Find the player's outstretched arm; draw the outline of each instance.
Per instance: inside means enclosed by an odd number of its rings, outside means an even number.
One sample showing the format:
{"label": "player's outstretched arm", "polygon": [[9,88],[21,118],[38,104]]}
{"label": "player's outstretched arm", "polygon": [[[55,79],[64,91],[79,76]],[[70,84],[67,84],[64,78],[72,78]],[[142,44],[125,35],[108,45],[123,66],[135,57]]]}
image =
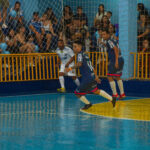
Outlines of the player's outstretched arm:
{"label": "player's outstretched arm", "polygon": [[65,67],[68,68],[70,64],[74,61],[75,61],[75,56],[71,57],[67,64],[66,63]]}
{"label": "player's outstretched arm", "polygon": [[82,62],[78,62],[75,66],[69,68],[65,68],[65,71],[68,72],[72,70],[72,69],[76,69],[81,67],[82,66]]}

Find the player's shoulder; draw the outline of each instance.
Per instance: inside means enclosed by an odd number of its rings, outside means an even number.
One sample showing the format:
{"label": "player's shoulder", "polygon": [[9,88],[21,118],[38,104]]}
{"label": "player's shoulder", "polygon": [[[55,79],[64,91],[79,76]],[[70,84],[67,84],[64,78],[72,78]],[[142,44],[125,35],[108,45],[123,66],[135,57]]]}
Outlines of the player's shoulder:
{"label": "player's shoulder", "polygon": [[65,46],[64,50],[69,51],[73,51],[70,47],[66,46]]}
{"label": "player's shoulder", "polygon": [[56,50],[56,53],[59,53],[60,51],[60,49],[58,47]]}

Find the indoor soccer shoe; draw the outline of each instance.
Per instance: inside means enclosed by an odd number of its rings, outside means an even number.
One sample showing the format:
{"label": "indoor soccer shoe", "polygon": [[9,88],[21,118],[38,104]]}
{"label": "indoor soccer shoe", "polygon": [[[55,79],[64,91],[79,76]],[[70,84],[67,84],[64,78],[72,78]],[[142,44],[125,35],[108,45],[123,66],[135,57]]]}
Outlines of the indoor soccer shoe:
{"label": "indoor soccer shoe", "polygon": [[92,108],[92,104],[90,103],[91,104],[87,104],[80,110],[86,110],[90,108],[91,106]]}
{"label": "indoor soccer shoe", "polygon": [[119,95],[117,93],[116,95],[112,95],[112,97],[119,98]]}
{"label": "indoor soccer shoe", "polygon": [[114,108],[116,104],[116,97],[113,97],[112,103],[113,107]]}
{"label": "indoor soccer shoe", "polygon": [[127,95],[124,94],[120,95],[119,100],[123,100],[126,96]]}
{"label": "indoor soccer shoe", "polygon": [[66,92],[65,88],[61,88],[57,89],[58,92],[65,93]]}

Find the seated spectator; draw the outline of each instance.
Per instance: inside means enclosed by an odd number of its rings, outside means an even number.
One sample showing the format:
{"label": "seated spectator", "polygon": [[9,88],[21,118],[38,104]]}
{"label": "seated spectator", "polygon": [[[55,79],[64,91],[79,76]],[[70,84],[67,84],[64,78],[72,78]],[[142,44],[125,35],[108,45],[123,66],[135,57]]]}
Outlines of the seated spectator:
{"label": "seated spectator", "polygon": [[145,38],[149,38],[150,28],[150,26],[148,22],[148,17],[147,19],[148,16],[144,14],[140,14],[140,22],[138,24],[138,50],[142,51],[141,50],[141,49],[144,37]]}
{"label": "seated spectator", "polygon": [[50,20],[48,20],[48,18],[47,14],[45,14],[42,16],[42,20],[41,18],[43,25],[43,27],[45,31],[46,45],[46,52],[48,52],[50,48],[52,37],[53,36],[57,36],[54,32],[52,24]]}
{"label": "seated spectator", "polygon": [[1,12],[0,14],[2,14],[2,17],[3,28],[7,28],[6,22],[7,14],[7,10],[9,7],[9,0],[0,0],[0,8],[2,8],[2,13]]}
{"label": "seated spectator", "polygon": [[24,52],[26,48],[25,49],[26,45],[26,40],[25,31],[26,31],[24,26],[22,26],[19,28],[19,32],[16,34],[15,39],[17,43],[17,46],[19,51],[18,52],[24,53]]}
{"label": "seated spectator", "polygon": [[102,4],[100,4],[98,10],[98,11],[94,20],[94,24],[95,24],[97,20],[102,21],[103,16],[106,15],[107,15],[107,13],[104,9],[104,5]]}
{"label": "seated spectator", "polygon": [[109,27],[110,22],[107,16],[105,15],[104,15],[101,22],[103,28],[104,28],[108,29]]}
{"label": "seated spectator", "polygon": [[88,19],[85,13],[83,13],[83,10],[81,6],[80,5],[77,9],[77,14],[74,16],[80,20],[82,25],[84,26],[88,26]]}
{"label": "seated spectator", "polygon": [[8,44],[7,51],[9,51],[11,53],[17,53],[17,42],[15,36],[15,31],[13,29],[9,29],[11,30],[8,32],[7,38],[6,36],[6,40],[7,46]]}
{"label": "seated spectator", "polygon": [[109,24],[109,32],[112,39],[118,40],[120,39],[116,36],[115,27],[113,24]]}
{"label": "seated spectator", "polygon": [[14,10],[16,11],[16,15],[15,19],[17,23],[17,27],[21,26],[25,24],[22,10],[21,9],[21,3],[18,1],[16,1],[14,8],[11,8],[10,13],[13,9]]}
{"label": "seated spectator", "polygon": [[43,46],[42,44],[44,43],[42,41],[45,33],[42,23],[39,18],[39,13],[38,12],[34,12],[33,14],[33,18],[30,22],[29,27],[31,31],[31,32],[35,38],[37,43],[42,50]]}
{"label": "seated spectator", "polygon": [[107,12],[107,16],[110,22],[111,22],[112,13],[113,12],[109,11]]}

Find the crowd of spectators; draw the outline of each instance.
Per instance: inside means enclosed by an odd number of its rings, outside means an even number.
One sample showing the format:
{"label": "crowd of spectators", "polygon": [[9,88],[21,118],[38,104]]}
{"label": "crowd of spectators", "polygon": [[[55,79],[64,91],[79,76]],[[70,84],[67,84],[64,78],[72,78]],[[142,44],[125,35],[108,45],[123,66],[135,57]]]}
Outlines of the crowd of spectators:
{"label": "crowd of spectators", "polygon": [[[104,5],[102,4],[99,5],[98,10],[93,21],[93,27],[89,26],[88,21],[88,16],[83,12],[83,8],[80,6],[78,6],[74,14],[70,6],[66,5],[63,9],[63,14],[61,18],[62,19],[58,19],[53,12],[52,8],[47,8],[44,13],[40,17],[39,12],[34,12],[30,23],[25,20],[23,12],[21,8],[22,7],[20,2],[16,0],[14,7],[10,8],[8,0],[1,0],[0,4],[3,8],[0,13],[0,43],[7,43],[7,50],[11,53],[20,53],[43,52],[54,52],[57,46],[57,42],[59,38],[64,38],[65,44],[71,47],[73,41],[79,39],[82,41],[86,51],[96,51],[103,52],[107,50],[104,46],[104,41],[101,35],[103,28],[107,28],[111,34],[111,38],[116,39],[114,40],[119,40],[119,28],[118,24],[112,24],[112,11],[106,10]],[[139,13],[138,16],[138,37],[137,35],[138,43],[138,52],[148,52],[149,48],[145,51],[144,43],[147,41],[149,46],[150,36],[150,17],[148,11],[145,7],[143,3],[139,3],[137,7]],[[4,49],[0,45],[0,49]]]}
{"label": "crowd of spectators", "polygon": [[[104,28],[108,28],[112,34],[112,38],[118,40],[118,36],[116,28],[111,22],[112,12],[106,11],[104,5],[100,4],[98,8],[98,11],[93,21],[93,27],[88,26],[88,19],[87,15],[83,12],[83,8],[80,6],[77,7],[76,13],[73,12],[70,6],[64,6],[63,10],[63,14],[61,18],[62,19],[58,19],[53,12],[52,8],[47,8],[43,14],[39,16],[39,12],[34,12],[30,23],[25,20],[23,12],[21,8],[21,2],[16,1],[14,7],[10,8],[8,0],[1,0],[1,5],[4,7],[0,14],[0,43],[6,43],[7,47],[7,51],[11,53],[19,53],[48,52],[54,52],[57,46],[57,42],[59,38],[63,38],[66,45],[72,47],[72,42],[77,39],[80,39],[83,43],[85,50],[90,51],[103,51],[103,46],[102,42],[104,42],[101,36],[101,30]],[[1,45],[0,48],[3,52],[3,48]]]}

